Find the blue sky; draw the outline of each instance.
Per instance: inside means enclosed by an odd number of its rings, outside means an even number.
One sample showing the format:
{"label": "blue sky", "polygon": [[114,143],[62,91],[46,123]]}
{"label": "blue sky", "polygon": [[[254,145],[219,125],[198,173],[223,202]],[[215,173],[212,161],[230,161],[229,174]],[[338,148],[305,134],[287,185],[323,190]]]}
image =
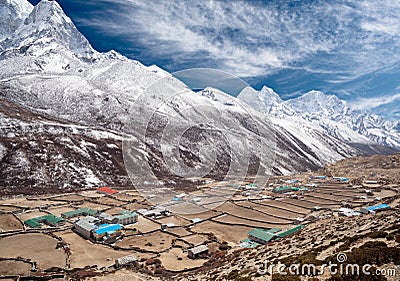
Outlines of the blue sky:
{"label": "blue sky", "polygon": [[130,58],[138,60],[147,65],[156,64],[170,72],[191,68],[205,67],[216,68],[237,75],[259,90],[264,84],[272,88],[285,99],[294,97],[313,89],[336,95],[360,109],[367,109],[400,121],[400,1],[386,0],[347,0],[327,1],[295,0],[289,1],[187,0],[150,1],[142,0],[57,0],[97,51],[116,50]]}

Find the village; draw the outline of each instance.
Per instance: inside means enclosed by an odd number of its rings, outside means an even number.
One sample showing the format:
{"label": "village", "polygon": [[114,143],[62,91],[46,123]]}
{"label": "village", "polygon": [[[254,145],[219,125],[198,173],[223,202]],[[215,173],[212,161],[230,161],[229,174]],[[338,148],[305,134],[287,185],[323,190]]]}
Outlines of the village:
{"label": "village", "polygon": [[[310,175],[302,178],[271,178],[265,187],[260,187],[250,179],[243,183],[221,182],[208,182],[193,195],[182,192],[177,196],[168,199],[169,203],[154,205],[143,197],[138,191],[106,187],[69,194],[29,197],[19,196],[4,198],[0,202],[0,274],[1,278],[18,278],[22,276],[46,276],[50,279],[78,272],[111,272],[133,264],[142,272],[153,275],[168,272],[174,274],[196,270],[219,257],[238,251],[257,249],[260,245],[272,243],[296,235],[311,224],[337,217],[373,216],[377,213],[396,208],[399,195],[397,185],[386,185],[373,180],[366,180],[358,185],[352,185],[347,177],[328,177],[324,175]],[[193,204],[195,212],[181,212]]]}

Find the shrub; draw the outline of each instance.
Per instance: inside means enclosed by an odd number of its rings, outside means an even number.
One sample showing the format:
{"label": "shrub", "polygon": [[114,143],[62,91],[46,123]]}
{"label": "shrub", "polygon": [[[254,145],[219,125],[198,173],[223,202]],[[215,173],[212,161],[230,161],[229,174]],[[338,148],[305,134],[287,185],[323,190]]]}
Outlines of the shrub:
{"label": "shrub", "polygon": [[383,231],[376,231],[369,233],[368,236],[369,237],[374,239],[379,238],[385,238],[388,234],[387,232]]}
{"label": "shrub", "polygon": [[390,241],[394,240],[395,237],[394,234],[390,234],[392,233],[388,234],[386,237],[386,240]]}

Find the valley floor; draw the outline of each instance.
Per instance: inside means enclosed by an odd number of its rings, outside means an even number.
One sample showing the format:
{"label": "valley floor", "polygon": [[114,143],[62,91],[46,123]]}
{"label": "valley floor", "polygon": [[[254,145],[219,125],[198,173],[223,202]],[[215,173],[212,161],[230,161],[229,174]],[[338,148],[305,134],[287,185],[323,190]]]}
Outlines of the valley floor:
{"label": "valley floor", "polygon": [[[343,250],[352,258],[353,250],[360,248],[367,242],[382,242],[395,254],[399,254],[400,227],[399,210],[399,184],[363,183],[356,185],[334,181],[330,177],[313,181],[301,174],[298,177],[269,179],[268,187],[263,189],[249,183],[237,184],[218,182],[203,186],[197,194],[203,208],[211,203],[212,209],[199,213],[186,214],[177,212],[154,217],[141,211],[153,207],[137,191],[120,189],[113,195],[98,194],[97,190],[57,195],[7,197],[0,201],[0,275],[5,278],[17,278],[21,276],[38,276],[55,279],[65,275],[77,279],[88,278],[92,280],[117,280],[127,278],[141,280],[162,277],[185,280],[222,280],[231,277],[236,280],[265,280],[266,276],[257,273],[256,264],[261,261],[303,262],[310,261],[322,264]],[[33,219],[49,215],[61,217],[66,213],[80,208],[88,208],[111,215],[117,215],[123,210],[139,212],[138,222],[125,226],[116,241],[99,243],[78,235],[73,229],[75,221],[83,217],[65,218],[65,222],[51,226],[42,222],[39,226],[26,223]],[[303,225],[303,229],[280,239],[276,237],[265,245],[247,243],[248,233],[256,228],[263,229],[278,229],[282,232],[292,229],[297,225]],[[387,203],[391,208],[374,214],[363,214],[359,212],[363,207]],[[209,252],[194,259],[188,257],[188,250],[200,245],[207,245]],[[116,259],[133,255],[138,259],[121,269],[115,265]],[[210,188],[218,195],[219,205],[201,193]],[[380,265],[391,266],[399,270],[398,266],[390,263],[392,256],[380,261]],[[176,206],[189,203],[182,199]],[[354,212],[350,218],[349,212]],[[325,275],[319,278],[329,278]]]}

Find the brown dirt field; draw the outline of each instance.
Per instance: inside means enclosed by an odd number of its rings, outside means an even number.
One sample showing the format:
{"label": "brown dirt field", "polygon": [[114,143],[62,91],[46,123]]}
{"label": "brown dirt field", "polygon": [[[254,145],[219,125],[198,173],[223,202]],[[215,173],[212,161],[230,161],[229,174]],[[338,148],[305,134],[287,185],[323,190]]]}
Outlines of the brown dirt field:
{"label": "brown dirt field", "polygon": [[104,210],[110,208],[110,206],[104,205],[99,204],[91,202],[85,202],[81,204],[74,205],[74,207],[79,208],[91,208],[97,210]]}
{"label": "brown dirt field", "polygon": [[20,208],[12,206],[6,206],[0,205],[0,211],[3,212],[12,212],[20,210]]}
{"label": "brown dirt field", "polygon": [[237,204],[242,206],[254,208],[256,210],[267,213],[268,214],[272,214],[281,217],[291,220],[294,219],[300,215],[297,213],[284,210],[264,205],[251,202],[238,202]]}
{"label": "brown dirt field", "polygon": [[135,202],[133,203],[129,203],[131,204],[124,205],[124,209],[125,208],[128,210],[132,211],[136,211],[140,209],[145,209],[149,207],[151,205],[148,205],[144,202]]}
{"label": "brown dirt field", "polygon": [[71,195],[57,196],[50,199],[51,200],[56,201],[60,200],[64,201],[68,201],[77,202],[82,201],[86,198],[78,194],[69,194]]}
{"label": "brown dirt field", "polygon": [[180,227],[174,227],[170,228],[166,231],[172,233],[181,237],[186,236],[191,234],[193,234],[185,229],[186,228]]}
{"label": "brown dirt field", "polygon": [[303,200],[287,199],[282,199],[284,200],[280,200],[280,202],[285,203],[289,203],[288,205],[294,204],[294,206],[297,206],[304,209],[310,209],[317,205],[314,203],[307,202]]}
{"label": "brown dirt field", "polygon": [[154,222],[140,215],[138,215],[138,222],[137,222],[129,227],[130,228],[132,229],[135,228],[142,233],[145,233],[161,229],[161,225]]}
{"label": "brown dirt field", "polygon": [[[113,198],[122,200],[127,201],[138,200],[136,199],[140,198],[140,195],[138,194],[132,195],[128,193],[124,192],[121,192],[117,193],[111,196],[113,197]],[[142,199],[143,201],[143,198]]]}
{"label": "brown dirt field", "polygon": [[322,205],[331,205],[340,204],[340,202],[346,201],[350,201],[353,199],[351,198],[345,198],[341,200],[333,199],[327,199],[310,196],[305,196],[304,198],[306,201]]}
{"label": "brown dirt field", "polygon": [[175,239],[174,246],[175,247],[179,247],[183,248],[188,249],[192,247],[191,244],[188,243],[182,240],[177,239],[176,241]]}
{"label": "brown dirt field", "polygon": [[195,225],[195,226],[191,228],[194,232],[203,233],[213,233],[221,242],[226,241],[232,245],[236,245],[239,244],[240,240],[247,238],[247,232],[253,229],[253,227],[248,227],[236,225],[225,225],[221,224],[211,221],[205,221]]}
{"label": "brown dirt field", "polygon": [[78,194],[84,196],[82,197],[91,198],[97,198],[105,196],[103,195],[105,194],[98,193],[97,190],[85,190],[87,191],[83,191]]}
{"label": "brown dirt field", "polygon": [[45,200],[29,200],[25,198],[11,198],[13,199],[8,199],[2,200],[2,204],[7,205],[14,205],[18,207],[25,207],[34,208],[51,205],[55,205],[64,204],[61,202],[57,202]]}
{"label": "brown dirt field", "polygon": [[138,197],[138,196],[141,197],[141,194],[136,190],[130,190],[126,191],[123,191],[123,193],[129,195],[129,196]]}
{"label": "brown dirt field", "polygon": [[286,203],[289,202],[296,202],[289,199],[285,199],[281,200],[272,200],[258,201],[258,203],[263,203],[261,204],[267,205],[272,207],[276,207],[283,208],[287,210],[297,212],[303,214],[309,214],[311,211],[307,208],[300,207],[288,204]]}
{"label": "brown dirt field", "polygon": [[377,197],[385,198],[394,196],[397,194],[392,190],[388,190],[382,189],[381,192],[374,192],[374,196]]}
{"label": "brown dirt field", "polygon": [[173,223],[177,226],[185,226],[191,224],[191,221],[183,218],[182,217],[174,216],[168,216],[170,217],[166,217],[156,220],[160,223],[165,224],[169,223]]}
{"label": "brown dirt field", "polygon": [[[48,215],[47,213],[38,211],[35,210],[35,211],[26,212],[18,214],[16,215],[23,221],[33,218],[41,216]],[[42,228],[44,226],[43,224]]]}
{"label": "brown dirt field", "polygon": [[15,258],[19,256],[21,257],[30,259],[37,262],[37,266],[42,269],[46,269],[52,267],[65,267],[66,263],[66,255],[63,249],[56,249],[57,240],[47,235],[34,233],[30,234],[21,234],[5,237],[0,239],[0,247],[1,251],[0,256],[2,257]]}
{"label": "brown dirt field", "polygon": [[210,210],[205,212],[194,214],[183,214],[182,216],[190,220],[195,218],[199,218],[203,220],[205,220],[218,215],[222,214],[223,213],[215,210]]}
{"label": "brown dirt field", "polygon": [[123,268],[119,270],[112,273],[107,274],[100,276],[86,278],[83,280],[90,281],[125,281],[129,280],[130,281],[144,281],[155,280],[159,280],[159,278],[153,277],[143,274],[132,271],[128,269]]}
{"label": "brown dirt field", "polygon": [[184,201],[182,203],[182,201],[177,204],[169,206],[169,208],[171,211],[171,212],[180,214],[183,216],[187,214],[187,213],[192,214],[196,214],[208,211],[209,209],[200,205],[197,205],[190,202]]}
{"label": "brown dirt field", "polygon": [[[160,260],[162,261],[162,265],[168,270],[173,271],[178,271],[186,269],[195,268],[201,266],[206,260],[199,259],[193,260],[188,258],[186,253],[183,252],[182,249],[178,248],[173,248],[165,252],[160,254]],[[182,258],[182,260],[178,260],[178,257]]]}
{"label": "brown dirt field", "polygon": [[171,247],[172,241],[176,238],[172,235],[162,231],[158,231],[153,233],[145,235],[137,236],[130,236],[126,237],[121,241],[117,241],[116,245],[122,248],[133,248],[137,247],[144,250],[152,251],[156,252],[160,252],[164,251],[170,247]]}
{"label": "brown dirt field", "polygon": [[75,210],[75,208],[69,207],[56,207],[54,208],[50,208],[46,210],[48,211],[54,215],[60,217],[62,213]]}
{"label": "brown dirt field", "polygon": [[[302,206],[304,204],[312,207],[317,206],[324,208],[328,208],[332,209],[336,208],[341,207],[341,202],[333,202],[332,201],[319,199],[313,198],[308,197],[303,200],[298,200]],[[350,201],[352,200],[346,200],[342,201],[343,202]]]}
{"label": "brown dirt field", "polygon": [[364,190],[346,191],[330,191],[332,192],[327,191],[323,191],[317,190],[316,192],[317,194],[321,193],[326,194],[332,193],[333,195],[346,196],[358,196],[365,195],[364,188]]}
{"label": "brown dirt field", "polygon": [[280,223],[274,224],[270,222],[271,223],[263,222],[257,222],[242,218],[235,217],[230,215],[225,216],[213,219],[211,220],[218,222],[227,223],[232,225],[239,224],[245,226],[265,228],[271,228],[284,226],[290,224],[290,222],[289,222],[285,224]]}
{"label": "brown dirt field", "polygon": [[106,212],[111,215],[118,215],[121,211],[126,210],[125,208],[121,207],[113,207],[109,209]]}
{"label": "brown dirt field", "polygon": [[183,240],[189,243],[194,245],[195,246],[202,244],[209,239],[208,238],[208,237],[204,235],[196,234],[195,234],[181,238]]}
{"label": "brown dirt field", "polygon": [[106,196],[104,197],[94,199],[96,200],[94,201],[102,205],[115,206],[119,206],[124,204],[125,202],[119,200]]}
{"label": "brown dirt field", "polygon": [[0,231],[5,231],[22,230],[23,228],[23,226],[20,221],[19,221],[11,214],[1,214],[0,217]]}
{"label": "brown dirt field", "polygon": [[8,260],[1,260],[0,263],[0,275],[6,276],[13,275],[19,275],[26,276],[30,274],[31,266],[31,264],[23,262],[24,261]]}
{"label": "brown dirt field", "polygon": [[136,255],[140,258],[149,256],[141,256],[141,254],[133,251],[118,251],[106,246],[98,244],[95,244],[83,238],[77,234],[72,231],[68,231],[64,232],[55,233],[69,244],[72,252],[70,258],[71,268],[82,268],[86,266],[97,265],[98,267],[102,267],[109,266],[114,264],[116,258],[118,258],[132,254]]}
{"label": "brown dirt field", "polygon": [[291,220],[278,218],[259,212],[255,210],[247,209],[243,207],[241,207],[230,202],[228,202],[223,205],[219,207],[218,208],[219,211],[228,213],[229,214],[237,216],[245,219],[247,218],[253,220],[261,221],[264,222],[268,222],[284,224],[291,223]]}
{"label": "brown dirt field", "polygon": [[320,192],[314,192],[310,193],[306,193],[305,197],[316,198],[329,201],[334,201],[338,202],[343,201],[350,200],[355,197],[359,196],[361,195],[355,195],[345,196],[338,194],[331,194],[328,192],[324,193]]}

